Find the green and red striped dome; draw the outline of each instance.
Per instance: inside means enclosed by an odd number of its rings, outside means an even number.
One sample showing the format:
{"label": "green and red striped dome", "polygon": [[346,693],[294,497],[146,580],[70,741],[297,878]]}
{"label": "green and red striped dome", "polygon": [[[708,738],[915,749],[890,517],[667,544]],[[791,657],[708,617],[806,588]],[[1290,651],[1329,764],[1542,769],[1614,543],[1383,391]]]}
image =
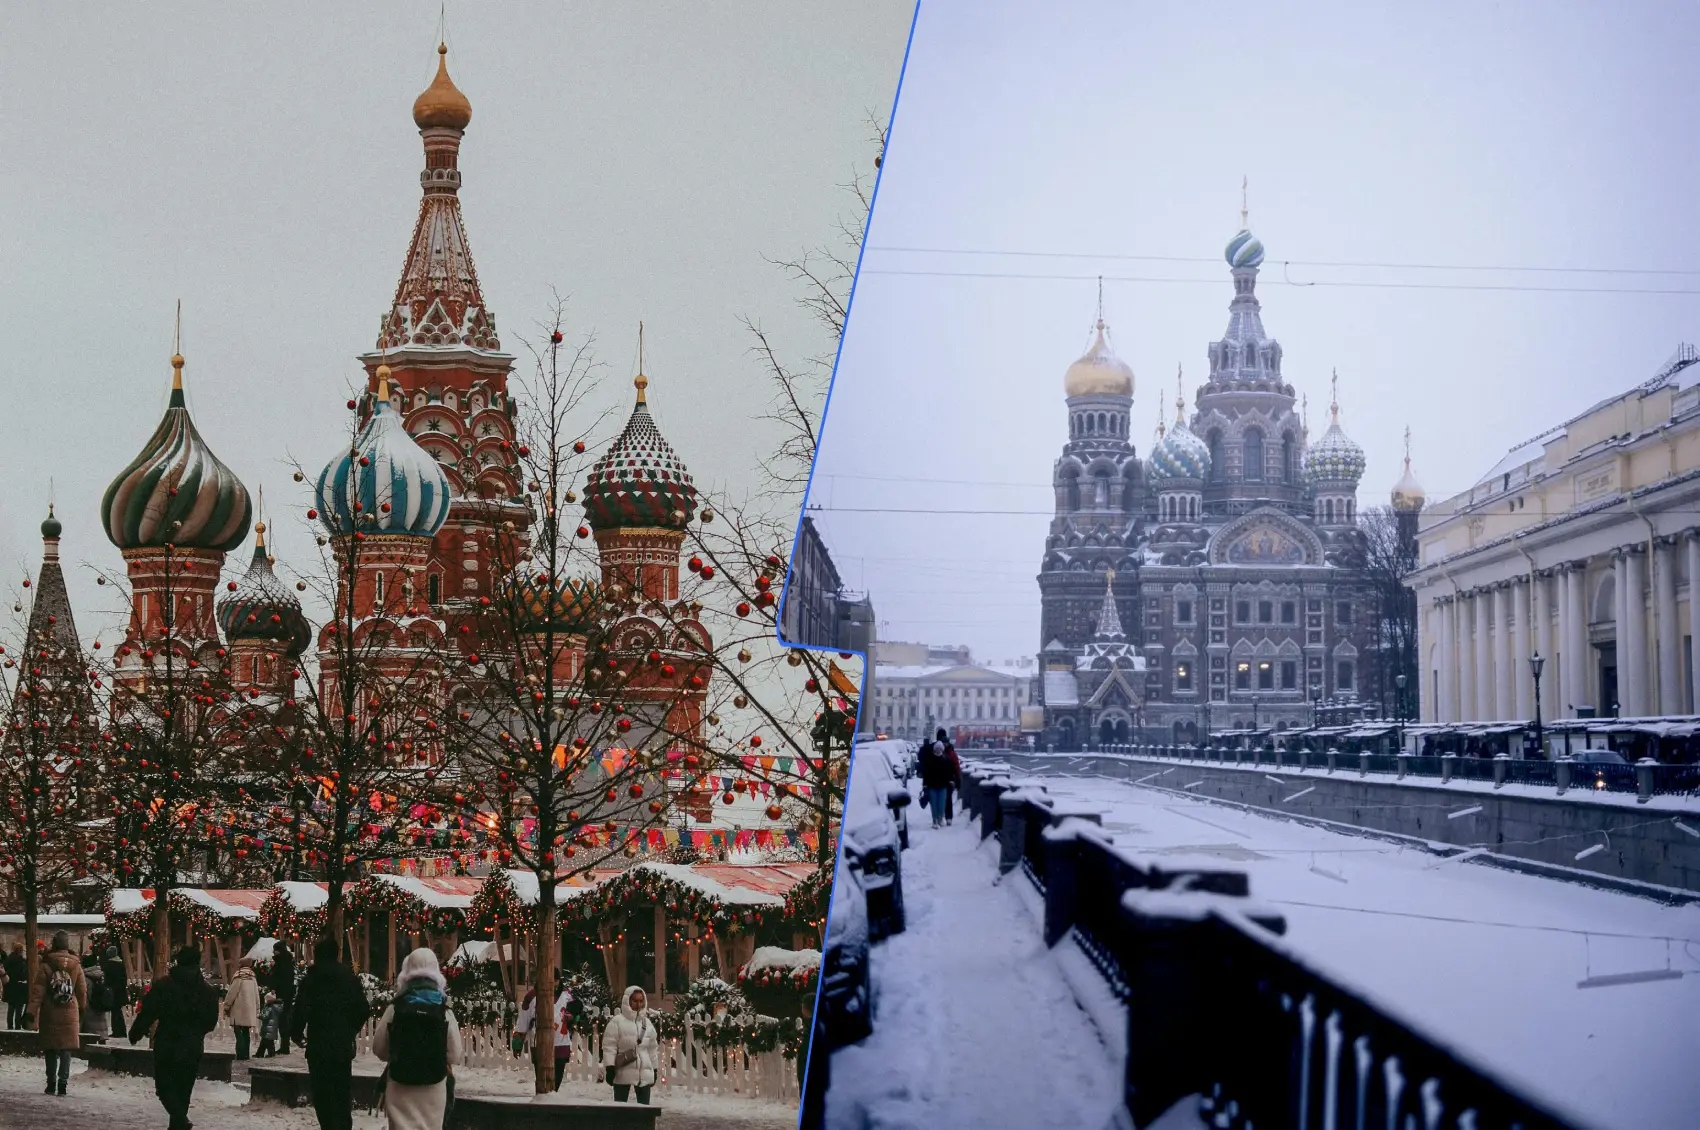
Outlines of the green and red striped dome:
{"label": "green and red striped dome", "polygon": [[682,529],[694,517],[698,493],[686,468],[659,431],[648,411],[645,392],[647,380],[641,373],[636,379],[638,398],[634,411],[620,437],[591,469],[584,491],[584,506],[589,526],[596,530],[642,527]]}

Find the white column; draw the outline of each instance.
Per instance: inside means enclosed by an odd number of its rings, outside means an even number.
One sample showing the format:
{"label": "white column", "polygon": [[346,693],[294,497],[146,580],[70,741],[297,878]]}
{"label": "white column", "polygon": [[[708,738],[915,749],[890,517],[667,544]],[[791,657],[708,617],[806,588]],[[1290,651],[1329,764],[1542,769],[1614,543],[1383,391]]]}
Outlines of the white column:
{"label": "white column", "polygon": [[1491,616],[1492,590],[1479,590],[1473,597],[1475,628],[1475,669],[1474,676],[1476,713],[1474,717],[1479,720],[1491,720],[1496,717],[1496,701],[1492,643]]}
{"label": "white column", "polygon": [[1530,588],[1526,577],[1515,578],[1510,587],[1511,598],[1508,602],[1511,610],[1511,620],[1507,623],[1512,635],[1511,664],[1511,677],[1513,689],[1513,717],[1520,720],[1531,720],[1533,716],[1533,683],[1529,665],[1530,613]]}
{"label": "white column", "polygon": [[1535,652],[1545,659],[1540,682],[1540,693],[1543,718],[1560,716],[1563,702],[1554,703],[1553,687],[1557,685],[1555,660],[1552,636],[1549,598],[1552,586],[1550,576],[1538,573],[1534,577],[1530,592],[1531,615],[1535,632]]}
{"label": "white column", "polygon": [[1645,715],[1650,713],[1651,688],[1648,673],[1648,659],[1646,614],[1647,596],[1644,555],[1638,546],[1626,554],[1628,583],[1626,595],[1627,607],[1627,630],[1624,634],[1629,653],[1628,673],[1629,685],[1627,696],[1623,690],[1623,660],[1620,653],[1620,700],[1626,700],[1625,714]]}
{"label": "white column", "polygon": [[1452,621],[1454,613],[1452,600],[1436,600],[1432,607],[1438,640],[1437,659],[1434,667],[1429,674],[1430,685],[1424,689],[1433,698],[1427,715],[1430,721],[1451,721],[1455,716],[1453,680],[1457,677],[1454,656]]}
{"label": "white column", "polygon": [[1456,671],[1454,682],[1455,691],[1453,701],[1455,710],[1452,721],[1461,721],[1473,718],[1472,708],[1473,698],[1470,689],[1473,663],[1472,638],[1470,634],[1469,605],[1467,596],[1460,592],[1453,598],[1453,647]]}
{"label": "white column", "polygon": [[1599,696],[1590,690],[1592,679],[1590,672],[1596,664],[1589,631],[1586,561],[1573,563],[1570,571],[1571,633],[1570,642],[1574,658],[1571,667],[1573,683],[1571,702],[1577,705],[1600,705],[1594,700]]}
{"label": "white column", "polygon": [[1675,544],[1662,539],[1657,542],[1652,561],[1655,618],[1651,626],[1657,657],[1657,673],[1658,701],[1654,708],[1660,714],[1680,714],[1684,712],[1681,691],[1682,676],[1680,655],[1681,629],[1677,622],[1675,577],[1676,549]]}
{"label": "white column", "polygon": [[1554,569],[1554,584],[1559,620],[1555,649],[1559,658],[1557,676],[1551,685],[1557,689],[1556,701],[1552,704],[1553,717],[1566,717],[1571,715],[1570,705],[1577,701],[1574,682],[1573,603],[1571,599],[1572,570],[1566,562]]}
{"label": "white column", "polygon": [[[1626,716],[1634,714],[1629,667],[1629,607],[1628,594],[1630,587],[1629,566],[1630,556],[1627,550],[1620,549],[1614,553],[1613,563],[1614,575],[1614,636],[1617,670],[1617,704],[1619,713]],[[1611,713],[1612,703],[1601,701],[1599,710],[1602,715]]]}
{"label": "white column", "polygon": [[[1686,537],[1687,569],[1689,596],[1689,616],[1688,631],[1691,653],[1700,648],[1700,531],[1690,530]],[[1690,689],[1690,710],[1700,713],[1700,654],[1690,654],[1691,677],[1694,681]]]}
{"label": "white column", "polygon": [[1495,588],[1493,598],[1494,612],[1495,718],[1510,719],[1516,717],[1514,691],[1516,674],[1512,658],[1512,600],[1510,584],[1502,583]]}

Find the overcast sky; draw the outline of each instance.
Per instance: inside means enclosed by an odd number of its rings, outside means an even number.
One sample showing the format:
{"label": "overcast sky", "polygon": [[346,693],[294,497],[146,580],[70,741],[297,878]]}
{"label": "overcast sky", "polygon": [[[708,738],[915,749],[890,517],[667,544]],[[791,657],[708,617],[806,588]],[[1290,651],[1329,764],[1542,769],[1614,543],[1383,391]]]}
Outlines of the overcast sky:
{"label": "overcast sky", "polygon": [[[254,493],[264,484],[280,563],[308,558],[307,491],[289,480],[289,456],[316,469],[344,442],[344,401],[392,297],[417,212],[422,151],[410,105],[435,75],[438,3],[11,3],[0,17],[0,302],[8,312],[3,433],[7,490],[0,492],[0,570],[35,571],[51,477],[80,629],[91,636],[103,602],[82,562],[117,571],[122,562],[98,525],[99,496],[154,429],[167,401],[174,301],[181,300],[190,407],[204,438]],[[461,156],[463,212],[482,287],[510,353],[549,311],[552,286],[569,299],[570,332],[595,331],[621,425],[630,401],[638,319],[646,320],[651,409],[701,486],[754,490],[756,459],[775,439],[752,420],[769,398],[740,317],[759,320],[793,357],[830,347],[794,304],[797,289],[770,263],[832,241],[835,222],[855,204],[842,188],[876,156],[868,121],[889,115],[913,11],[908,0],[825,3],[448,3],[449,71],[474,108]]]}
{"label": "overcast sky", "polygon": [[[1655,373],[1680,341],[1700,340],[1700,273],[1689,260],[1700,240],[1694,131],[1700,110],[1691,50],[1700,37],[1700,6],[1675,2],[1579,3],[1032,4],[923,2],[809,499],[846,581],[872,593],[882,638],[971,644],[978,659],[1031,655],[1039,648],[1036,574],[1051,506],[1050,472],[1067,434],[1061,376],[1089,343],[1098,273],[1117,351],[1137,372],[1134,440],[1147,455],[1162,398],[1172,409],[1176,364],[1186,365],[1188,393],[1207,372],[1206,345],[1223,334],[1232,287],[1221,249],[1238,228],[1242,176],[1249,177],[1251,227],[1268,249],[1259,289],[1266,329],[1284,345],[1284,374],[1309,400],[1313,438],[1326,426],[1329,370],[1339,368],[1343,427],[1369,454],[1359,505],[1382,504],[1399,473],[1402,429],[1413,428],[1415,472],[1435,500],[1466,488],[1514,444]],[[1014,511],[1000,514],[892,513],[896,509]]]}

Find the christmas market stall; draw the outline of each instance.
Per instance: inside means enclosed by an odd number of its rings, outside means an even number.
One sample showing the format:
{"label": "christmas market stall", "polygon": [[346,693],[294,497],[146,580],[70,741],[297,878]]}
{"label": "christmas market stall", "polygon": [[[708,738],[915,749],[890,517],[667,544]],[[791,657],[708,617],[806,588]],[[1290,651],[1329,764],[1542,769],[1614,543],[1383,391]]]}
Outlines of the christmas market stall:
{"label": "christmas market stall", "polygon": [[[201,947],[204,969],[228,983],[247,947],[261,935],[261,909],[273,891],[183,887],[170,892],[172,948],[192,944]],[[107,929],[112,940],[117,943],[131,979],[151,977],[152,910],[155,892],[150,889],[118,888],[108,893],[106,909]]]}
{"label": "christmas market stall", "polygon": [[760,1013],[776,1017],[807,1017],[815,1000],[822,958],[821,950],[811,948],[796,950],[780,947],[763,946],[758,948],[737,973],[737,987]]}
{"label": "christmas market stall", "polygon": [[444,961],[454,954],[468,928],[468,913],[487,880],[479,878],[376,873],[365,878],[351,891],[349,901],[350,942],[358,969],[392,981],[407,953],[427,945]]}
{"label": "christmas market stall", "polygon": [[305,960],[324,928],[328,895],[324,884],[298,881],[281,881],[273,887],[260,907],[260,925],[265,935],[283,942],[290,948],[297,962]]}
{"label": "christmas market stall", "polygon": [[[486,960],[496,960],[503,986],[511,999],[518,1000],[524,997],[523,987],[532,981],[533,958],[527,940],[535,930],[537,921],[538,883],[532,871],[498,869],[485,878],[469,912],[472,919],[492,932],[492,946],[485,954]],[[612,870],[598,870],[558,882],[555,894],[557,906],[563,907],[620,873]],[[560,968],[573,968],[582,957],[568,939],[563,939]]]}

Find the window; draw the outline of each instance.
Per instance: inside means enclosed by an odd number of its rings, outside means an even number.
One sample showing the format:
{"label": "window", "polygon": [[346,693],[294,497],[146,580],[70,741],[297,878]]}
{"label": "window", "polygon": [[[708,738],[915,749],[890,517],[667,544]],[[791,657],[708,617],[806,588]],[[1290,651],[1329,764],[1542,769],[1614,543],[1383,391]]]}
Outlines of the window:
{"label": "window", "polygon": [[440,574],[433,573],[428,576],[427,584],[428,602],[433,606],[441,603],[441,578]]}
{"label": "window", "polygon": [[1284,435],[1282,443],[1282,481],[1289,484],[1295,483],[1299,480],[1298,467],[1297,448],[1293,434],[1289,432]]}
{"label": "window", "polygon": [[1192,607],[1192,600],[1178,600],[1176,604],[1176,614],[1175,618],[1177,623],[1191,623],[1193,618]]}
{"label": "window", "polygon": [[374,594],[376,604],[381,606],[385,599],[385,583],[386,579],[385,574],[380,571],[375,574],[375,583]]}
{"label": "window", "polygon": [[1258,622],[1267,624],[1273,622],[1273,602],[1268,600],[1258,601]]}
{"label": "window", "polygon": [[1338,602],[1336,613],[1336,621],[1340,624],[1351,624],[1353,621],[1353,611],[1351,602],[1347,601]]}
{"label": "window", "polygon": [[1264,477],[1264,437],[1260,430],[1253,428],[1247,430],[1244,436],[1243,445],[1245,465],[1244,470],[1244,479],[1249,482],[1262,482]]}
{"label": "window", "polygon": [[1339,661],[1337,669],[1337,690],[1344,691],[1349,691],[1353,689],[1354,671],[1354,664],[1350,661]]}
{"label": "window", "polygon": [[1251,620],[1251,605],[1249,601],[1236,601],[1236,607],[1235,618],[1237,623],[1249,623]]}
{"label": "window", "polygon": [[1207,443],[1209,450],[1209,482],[1214,483],[1220,483],[1224,481],[1223,459],[1223,445],[1220,430],[1212,429],[1207,435]]}
{"label": "window", "polygon": [[1182,660],[1175,663],[1175,684],[1177,691],[1184,691],[1189,692],[1193,690],[1193,680],[1192,667],[1190,662]]}
{"label": "window", "polygon": [[1292,625],[1296,624],[1296,602],[1292,601],[1283,601],[1281,607],[1281,623],[1287,625]]}
{"label": "window", "polygon": [[1257,684],[1259,690],[1274,690],[1274,666],[1272,661],[1259,661],[1257,673],[1258,677]]}
{"label": "window", "polygon": [[1281,662],[1281,690],[1295,690],[1297,686],[1297,661],[1286,660]]}
{"label": "window", "polygon": [[1249,690],[1251,686],[1251,666],[1249,662],[1241,661],[1236,664],[1235,675],[1235,688],[1239,690]]}

